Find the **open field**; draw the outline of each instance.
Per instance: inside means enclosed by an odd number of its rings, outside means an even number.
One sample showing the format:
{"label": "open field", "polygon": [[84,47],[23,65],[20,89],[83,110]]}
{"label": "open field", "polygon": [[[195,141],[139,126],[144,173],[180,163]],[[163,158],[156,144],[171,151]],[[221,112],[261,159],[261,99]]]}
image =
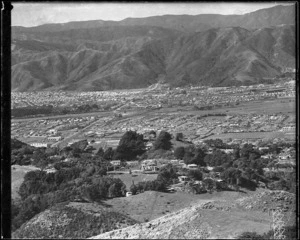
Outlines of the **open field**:
{"label": "open field", "polygon": [[242,103],[235,108],[231,110],[231,112],[235,112],[241,114],[241,113],[245,114],[249,113],[264,114],[269,114],[280,113],[287,114],[292,113],[290,114],[295,114],[296,108],[294,99],[274,99],[276,100],[257,101],[245,103]]}
{"label": "open field", "polygon": [[218,135],[212,135],[204,139],[226,139],[230,138],[235,139],[261,139],[268,138],[266,139],[275,138],[282,138],[295,139],[295,133],[289,134],[284,132],[280,132],[279,131],[275,132],[249,132],[231,133],[222,133]]}
{"label": "open field", "polygon": [[[151,191],[146,191],[146,192],[135,195],[134,196],[118,198],[111,199],[104,201],[106,204],[111,205],[112,208],[117,211],[131,217],[136,220],[142,222],[149,221],[167,214],[189,206],[193,203],[200,201],[202,201],[199,195],[195,195],[178,192],[172,193],[166,193]],[[208,200],[202,200],[205,202]]]}
{"label": "open field", "polygon": [[286,114],[295,115],[296,107],[294,98],[281,98],[272,100],[243,102],[238,105],[234,107],[227,107],[217,108],[210,110],[194,110],[193,107],[184,107],[164,108],[154,111],[161,113],[173,113],[186,115],[187,114],[201,115],[210,114],[220,113],[233,114],[249,114],[253,113],[260,114],[269,114],[280,113]]}

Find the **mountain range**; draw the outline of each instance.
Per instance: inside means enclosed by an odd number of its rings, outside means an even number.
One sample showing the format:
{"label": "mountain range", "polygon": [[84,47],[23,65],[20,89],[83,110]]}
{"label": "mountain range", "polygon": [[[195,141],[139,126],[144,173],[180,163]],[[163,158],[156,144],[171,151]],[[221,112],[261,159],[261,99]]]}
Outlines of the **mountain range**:
{"label": "mountain range", "polygon": [[295,69],[295,8],[293,4],[289,6],[278,6],[242,15],[227,15],[203,14],[194,16],[186,15],[168,15],[143,18],[128,18],[121,21],[105,21],[99,20],[58,24],[49,24],[28,28],[16,26],[12,28],[12,91],[59,90],[88,91],[147,87],[158,82],[166,82],[174,86],[195,85],[221,86],[244,85],[258,83],[265,79],[271,79],[282,74],[287,69]]}

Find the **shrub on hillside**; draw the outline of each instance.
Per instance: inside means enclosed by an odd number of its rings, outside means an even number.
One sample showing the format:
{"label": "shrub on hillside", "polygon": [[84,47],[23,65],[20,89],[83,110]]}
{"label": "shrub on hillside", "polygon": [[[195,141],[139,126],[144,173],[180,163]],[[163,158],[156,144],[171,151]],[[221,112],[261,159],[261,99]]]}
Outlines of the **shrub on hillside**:
{"label": "shrub on hillside", "polygon": [[26,223],[19,229],[13,233],[13,238],[52,238],[54,239],[59,238],[84,239],[112,230],[118,229],[121,224],[127,226],[137,223],[138,222],[124,215],[110,210],[102,209],[97,212],[98,214],[87,213],[85,212],[70,206],[66,206],[66,203],[61,203],[49,209],[48,212],[41,213],[40,217],[44,221],[36,221],[36,218]]}

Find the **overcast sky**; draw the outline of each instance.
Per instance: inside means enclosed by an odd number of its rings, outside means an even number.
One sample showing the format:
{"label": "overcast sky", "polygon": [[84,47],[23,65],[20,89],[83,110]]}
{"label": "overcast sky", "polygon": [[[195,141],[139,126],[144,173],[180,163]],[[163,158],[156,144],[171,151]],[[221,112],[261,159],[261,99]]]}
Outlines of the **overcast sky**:
{"label": "overcast sky", "polygon": [[26,27],[35,26],[47,23],[63,23],[73,21],[100,20],[113,20],[118,21],[129,17],[138,18],[152,16],[171,14],[176,15],[185,14],[194,15],[210,13],[227,15],[232,14],[243,14],[255,11],[259,9],[272,7],[278,5],[286,5],[288,2],[272,2],[264,3],[260,2],[242,3],[203,3],[194,3],[196,2],[189,3],[185,2],[181,3],[114,3],[107,3],[103,2],[99,3],[82,3],[78,2],[72,3],[27,3],[12,3],[14,7],[12,11],[12,26],[24,26]]}

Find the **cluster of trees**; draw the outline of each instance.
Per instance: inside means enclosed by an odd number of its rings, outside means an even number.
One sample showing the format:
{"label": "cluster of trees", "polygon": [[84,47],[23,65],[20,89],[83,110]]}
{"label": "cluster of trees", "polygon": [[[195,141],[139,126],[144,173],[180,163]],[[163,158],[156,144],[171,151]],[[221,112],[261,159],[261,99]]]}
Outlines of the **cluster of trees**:
{"label": "cluster of trees", "polygon": [[43,168],[49,164],[56,162],[53,156],[59,154],[59,150],[56,148],[38,148],[31,146],[30,146],[15,139],[12,139],[11,143],[11,164],[24,165],[29,165],[31,164],[35,166]]}
{"label": "cluster of trees", "polygon": [[238,147],[238,145],[229,145],[225,143],[220,139],[208,139],[204,141],[207,145],[213,148],[226,149],[228,149]]}
{"label": "cluster of trees", "polygon": [[[14,150],[20,154],[25,151],[33,164],[43,168],[52,162],[56,171],[48,173],[42,170],[30,171],[25,175],[24,180],[19,189],[19,193],[21,201],[13,203],[13,229],[17,229],[22,224],[40,212],[56,204],[61,202],[78,200],[81,201],[101,201],[101,199],[124,196],[126,192],[126,186],[120,179],[107,177],[106,173],[111,165],[109,162],[98,155],[92,155],[91,152],[86,151],[86,142],[82,141],[65,148],[61,150],[48,148],[31,148],[30,146],[21,144],[17,141],[14,145]],[[62,161],[65,157],[69,157],[69,162]]]}
{"label": "cluster of trees", "polygon": [[189,145],[191,146],[183,147],[178,147],[174,150],[174,154],[175,158],[183,160],[187,164],[196,164],[200,166],[206,166],[206,162],[204,160],[206,155],[202,148],[197,148],[193,145]]}
{"label": "cluster of trees", "polygon": [[133,194],[134,195],[139,192],[150,191],[159,191],[164,192],[166,189],[166,184],[162,181],[158,180],[155,180],[151,181],[143,181],[136,184],[133,183],[130,188],[130,190]]}
{"label": "cluster of trees", "polygon": [[[153,144],[153,148],[150,152],[146,152],[146,142],[142,134],[138,134],[137,132],[133,131],[127,131],[122,137],[117,148],[114,150],[110,147],[104,151],[101,147],[96,155],[100,156],[107,160],[119,160],[128,161],[138,159],[152,158],[154,155],[159,154],[159,155],[163,154],[172,149],[172,145],[171,141],[172,137],[168,132],[162,131],[160,133]],[[150,134],[156,135],[156,132]],[[151,157],[148,155],[152,155]]]}
{"label": "cluster of trees", "polygon": [[153,143],[153,147],[149,150],[144,153],[139,159],[151,159],[160,158],[169,159],[173,159],[174,157],[172,150],[172,141],[171,143],[172,136],[171,134],[165,131],[161,131],[159,135],[158,135]]}
{"label": "cluster of trees", "polygon": [[89,163],[85,163],[85,159],[81,161],[82,167],[80,167],[80,163],[69,164],[69,167],[64,166],[55,172],[49,173],[40,170],[28,172],[24,178],[24,182],[20,185],[19,194],[21,197],[21,202],[13,204],[13,228],[16,229],[22,224],[40,212],[56,204],[61,202],[78,200],[81,201],[101,201],[102,199],[125,196],[126,190],[126,186],[120,179],[107,177],[106,174],[105,168],[97,169],[97,165],[91,165],[91,160]]}
{"label": "cluster of trees", "polygon": [[291,172],[287,172],[280,171],[276,172],[266,172],[265,174],[266,180],[267,178],[268,188],[269,188],[273,190],[283,190],[291,192],[296,193],[297,181],[296,175],[296,171]]}
{"label": "cluster of trees", "polygon": [[55,107],[55,109],[52,105],[38,106],[34,107],[30,106],[31,107],[25,107],[15,108],[11,110],[11,113],[12,117],[16,117],[16,118],[32,116],[43,115],[41,116],[48,115],[52,115],[69,114],[80,113],[98,111],[103,110],[107,111],[117,104],[118,103],[112,102],[108,102],[101,105],[98,105],[94,103],[87,104],[76,106],[78,105],[75,105],[71,107]]}
{"label": "cluster of trees", "polygon": [[138,156],[143,154],[146,150],[145,142],[142,134],[138,134],[137,132],[131,131],[127,131],[122,137],[116,150],[113,157],[114,159],[127,160],[125,161],[133,160]]}
{"label": "cluster of trees", "polygon": [[11,110],[11,116],[14,117],[18,118],[19,117],[24,117],[38,115],[49,115],[53,113],[53,106],[51,105],[47,106],[37,107],[29,107],[15,108]]}
{"label": "cluster of trees", "polygon": [[[295,176],[294,172],[289,172],[283,173],[279,172],[275,173],[273,172],[265,173],[263,169],[273,164],[273,160],[261,158],[261,156],[264,152],[257,149],[251,144],[244,144],[242,148],[235,146],[234,152],[227,154],[219,149],[217,148],[224,148],[223,142],[217,139],[212,141],[210,139],[207,143],[216,148],[212,154],[207,154],[204,158],[204,162],[208,165],[214,167],[214,172],[221,172],[221,178],[225,180],[229,184],[236,186],[242,186],[254,190],[260,182],[265,183],[270,189],[277,190],[295,191],[296,185]],[[273,144],[265,151],[278,154],[281,148],[277,145]]]}

